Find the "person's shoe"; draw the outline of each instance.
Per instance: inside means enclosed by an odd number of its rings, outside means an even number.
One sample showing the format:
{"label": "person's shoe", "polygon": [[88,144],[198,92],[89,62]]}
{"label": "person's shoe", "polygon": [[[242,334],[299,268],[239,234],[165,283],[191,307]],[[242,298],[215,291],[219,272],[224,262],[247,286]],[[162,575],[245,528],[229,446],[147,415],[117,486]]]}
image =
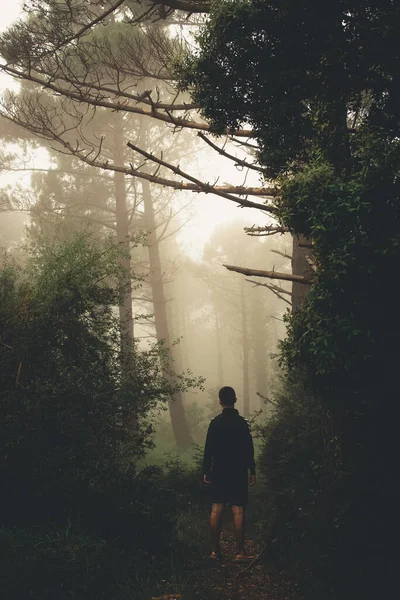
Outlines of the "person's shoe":
{"label": "person's shoe", "polygon": [[243,563],[251,561],[255,557],[251,556],[246,555],[248,554],[242,553],[238,553],[233,560],[233,562],[238,563]]}

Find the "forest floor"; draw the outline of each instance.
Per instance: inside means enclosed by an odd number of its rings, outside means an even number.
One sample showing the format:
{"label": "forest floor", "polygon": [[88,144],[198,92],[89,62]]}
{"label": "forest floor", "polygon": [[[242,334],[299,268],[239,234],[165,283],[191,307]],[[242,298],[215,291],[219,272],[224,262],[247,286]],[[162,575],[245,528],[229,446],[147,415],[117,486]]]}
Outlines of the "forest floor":
{"label": "forest floor", "polygon": [[235,545],[232,527],[226,529],[221,536],[221,549],[223,556],[223,562],[213,561],[206,556],[198,562],[196,570],[191,572],[184,590],[180,593],[170,593],[152,597],[152,600],[301,600],[299,593],[286,575],[282,573],[274,573],[262,559],[263,549],[260,543],[254,538],[248,538],[246,546],[247,552],[253,559],[247,563],[234,563]]}

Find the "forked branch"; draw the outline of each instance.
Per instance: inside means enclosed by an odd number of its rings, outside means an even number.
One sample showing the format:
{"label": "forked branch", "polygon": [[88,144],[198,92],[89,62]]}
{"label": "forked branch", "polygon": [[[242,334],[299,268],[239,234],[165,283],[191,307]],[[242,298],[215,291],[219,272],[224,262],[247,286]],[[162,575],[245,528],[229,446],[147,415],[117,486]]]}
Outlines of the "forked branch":
{"label": "forked branch", "polygon": [[[75,92],[53,83],[50,77],[47,79],[35,76],[32,72],[25,72],[14,68],[7,64],[0,64],[0,70],[17,78],[36,83],[43,87],[72,100],[76,102],[109,109],[113,111],[119,111],[136,114],[159,120],[178,128],[184,128],[205,131],[209,131],[210,127],[208,123],[204,123],[180,117],[174,117],[169,111],[163,112],[159,110],[147,110],[138,106],[129,104],[125,101],[120,102],[116,101],[107,100],[100,96],[93,97],[84,92]],[[252,130],[238,130],[233,132],[225,131],[226,134],[234,133],[236,136],[248,138],[253,136]]]}
{"label": "forked branch", "polygon": [[199,132],[197,135],[211,147],[223,156],[235,162],[235,166],[239,166],[250,169],[255,170],[262,173],[265,172],[263,168],[257,165],[252,163],[248,163],[246,160],[240,159],[230,154],[216,144],[215,144],[208,138],[203,134]]}
{"label": "forked branch", "polygon": [[[185,189],[189,189],[206,193],[214,193],[229,200],[233,201],[239,204],[243,207],[254,208],[275,214],[276,208],[272,206],[254,202],[234,196],[231,194],[246,195],[261,195],[260,191],[266,196],[271,191],[273,195],[276,195],[276,189],[251,188],[247,188],[239,186],[219,186],[206,183],[198,179],[183,171],[178,167],[173,165],[133,144],[128,142],[128,147],[142,155],[144,158],[170,170],[177,175],[191,182],[194,186],[189,187],[188,184],[179,184],[185,185]],[[135,170],[135,175],[141,176],[141,171]],[[176,188],[180,182],[176,182]]]}
{"label": "forked branch", "polygon": [[282,300],[289,305],[292,306],[292,302],[283,296],[282,294],[286,294],[292,297],[292,293],[286,290],[284,290],[273,284],[269,283],[264,283],[258,282],[254,280],[248,279],[246,277],[245,281],[246,281],[253,284],[254,286],[259,287],[265,287],[274,293],[278,298]]}

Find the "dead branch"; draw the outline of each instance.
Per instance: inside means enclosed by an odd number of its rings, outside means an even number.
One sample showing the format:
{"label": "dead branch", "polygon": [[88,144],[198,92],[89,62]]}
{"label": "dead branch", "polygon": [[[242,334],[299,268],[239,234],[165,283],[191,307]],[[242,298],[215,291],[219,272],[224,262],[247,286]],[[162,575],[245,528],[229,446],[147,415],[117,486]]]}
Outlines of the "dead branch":
{"label": "dead branch", "polygon": [[[50,55],[53,55],[64,47],[67,46],[73,42],[78,40],[97,25],[103,21],[123,4],[125,0],[117,0],[101,13],[95,17],[90,19],[88,22],[79,29],[70,35],[68,35],[59,42],[54,44],[50,49],[48,45],[44,45],[36,55],[34,59],[40,60]],[[25,23],[21,20],[17,23],[19,27],[24,27]],[[71,24],[78,26],[78,23],[73,23],[71,19]],[[88,11],[87,16],[90,16],[90,11]],[[70,16],[72,19],[72,12]]]}
{"label": "dead branch", "polygon": [[283,319],[277,317],[273,315],[269,315],[272,316],[270,317],[281,322],[284,322]]}
{"label": "dead branch", "polygon": [[[71,84],[76,89],[86,88],[88,91],[85,93],[89,93],[93,90],[99,93],[105,93],[108,97],[113,96],[117,98],[122,98],[150,106],[154,109],[173,111],[184,111],[197,110],[201,106],[197,103],[184,103],[178,104],[174,102],[160,102],[152,99],[151,95],[152,91],[148,90],[140,94],[134,94],[125,90],[121,89],[119,81],[114,85],[118,86],[114,88],[107,85],[97,84],[93,82],[87,82],[82,79],[68,77],[63,71],[61,75],[58,71],[57,77],[67,83]],[[55,78],[53,74],[36,67],[35,71],[43,77]],[[93,96],[95,100],[99,96]]]}
{"label": "dead branch", "polygon": [[85,25],[77,32],[70,36],[64,39],[61,43],[57,45],[53,48],[44,52],[40,55],[41,58],[49,54],[52,54],[60,49],[83,36],[83,35],[109,16],[109,15],[115,11],[123,4],[125,0],[118,0],[115,2],[107,9],[97,17]]}
{"label": "dead branch", "polygon": [[223,266],[229,270],[240,273],[244,275],[250,276],[254,276],[267,278],[288,281],[299,283],[306,285],[310,285],[313,283],[312,280],[300,275],[289,274],[273,271],[266,271],[224,264]]}
{"label": "dead branch", "polygon": [[[274,207],[272,207],[238,198],[227,192],[232,189],[228,186],[213,186],[191,177],[194,183],[186,183],[172,180],[147,173],[134,168],[132,163],[129,168],[111,164],[107,161],[103,161],[91,159],[90,156],[72,145],[61,137],[54,134],[53,139],[63,146],[69,153],[75,156],[87,164],[94,167],[109,171],[120,172],[126,175],[135,176],[148,181],[152,183],[180,190],[185,190],[200,193],[212,193],[234,202],[244,207],[255,208],[268,212],[274,212]],[[180,169],[176,169],[177,174],[181,174]],[[60,151],[58,147],[54,149]]]}
{"label": "dead branch", "polygon": [[283,257],[288,259],[292,260],[292,256],[286,253],[276,249],[271,249],[270,251]]}
{"label": "dead branch", "polygon": [[234,580],[234,593],[236,594],[237,591],[238,579],[240,576],[249,571],[260,561],[267,547],[267,544],[264,544],[261,550],[251,561],[247,566],[242,569],[235,575]]}
{"label": "dead branch", "polygon": [[[245,199],[241,199],[231,195],[234,194],[243,195],[252,194],[256,195],[256,192],[264,188],[246,188],[235,186],[218,186],[203,182],[183,171],[179,168],[159,158],[128,142],[128,147],[139,153],[147,159],[159,165],[167,168],[177,175],[191,182],[193,185],[176,182],[176,187],[184,185],[186,187],[178,189],[192,189],[192,191],[198,191],[206,193],[214,193],[237,203],[243,207],[256,208],[274,214],[276,211],[275,207],[252,202]],[[151,181],[148,174],[134,169],[136,175],[143,176]],[[265,196],[269,190],[264,190]],[[272,192],[276,194],[275,188]]]}
{"label": "dead branch", "polygon": [[287,295],[291,297],[293,296],[292,292],[283,288],[272,283],[269,283],[270,288],[278,292],[278,293]]}
{"label": "dead branch", "polygon": [[272,236],[270,235],[289,233],[289,231],[286,227],[273,225],[263,226],[257,226],[253,225],[252,227],[245,227],[244,230],[249,236],[256,236],[260,237],[265,236]]}
{"label": "dead branch", "polygon": [[287,292],[286,290],[282,290],[276,286],[272,284],[262,283],[249,279],[246,278],[245,281],[251,283],[255,286],[265,287],[271,291],[279,298],[291,306],[292,306],[292,302],[286,298],[282,296],[280,292],[287,293],[291,295],[292,295],[291,292]]}
{"label": "dead branch", "polygon": [[[86,104],[97,107],[107,108],[117,112],[122,111],[140,115],[159,120],[179,128],[185,128],[206,131],[210,130],[209,124],[190,120],[180,117],[174,117],[168,110],[166,114],[156,110],[146,110],[138,106],[134,106],[130,105],[125,102],[114,102],[98,97],[92,98],[87,94],[74,92],[54,84],[49,80],[43,79],[32,74],[32,72],[24,72],[9,66],[8,64],[0,64],[0,70],[17,78],[33,82],[38,84],[45,88],[70,99],[77,102]],[[254,136],[252,130],[237,130],[233,132],[227,131],[221,133],[229,134],[233,133],[237,136],[246,138]]]}
{"label": "dead branch", "polygon": [[256,151],[256,152],[260,150],[260,147],[254,144],[249,143],[242,140],[237,140],[233,137],[232,136],[232,141],[236,143],[240,146],[245,146],[251,149],[252,150]]}
{"label": "dead branch", "polygon": [[204,134],[198,133],[197,135],[211,147],[223,156],[235,162],[235,165],[241,166],[247,168],[263,173],[264,169],[259,166],[255,164],[249,163],[245,160],[240,159],[230,154],[207,138]]}
{"label": "dead branch", "polygon": [[[55,108],[51,108],[47,105],[31,103],[21,109],[21,114],[16,113],[11,115],[4,111],[0,110],[0,114],[8,120],[27,129],[39,137],[58,144],[53,148],[59,152],[65,151],[81,160],[90,166],[113,172],[120,172],[126,175],[138,177],[159,185],[175,189],[192,191],[198,193],[212,193],[234,202],[243,207],[255,208],[270,213],[274,214],[274,207],[240,198],[232,194],[244,194],[258,190],[234,186],[218,186],[203,182],[173,166],[131,144],[130,147],[158,165],[164,165],[175,173],[188,180],[188,182],[176,181],[142,171],[131,164],[130,167],[115,164],[108,160],[98,157],[98,149],[93,146],[89,150],[81,148],[78,141],[72,142],[66,140],[64,136],[69,134],[72,130],[81,131],[81,123],[85,115],[77,112],[71,116],[77,121],[76,125],[68,127],[62,122],[62,114],[58,115]],[[53,125],[53,121],[57,116],[58,122],[57,126]],[[63,128],[58,133],[54,127]],[[65,115],[66,109],[64,105],[63,110]]]}

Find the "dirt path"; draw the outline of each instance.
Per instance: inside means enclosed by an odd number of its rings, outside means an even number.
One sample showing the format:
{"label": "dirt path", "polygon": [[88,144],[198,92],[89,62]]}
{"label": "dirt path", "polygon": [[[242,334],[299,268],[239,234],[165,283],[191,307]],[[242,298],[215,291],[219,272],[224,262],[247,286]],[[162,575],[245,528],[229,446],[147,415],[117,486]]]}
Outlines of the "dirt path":
{"label": "dirt path", "polygon": [[195,580],[188,599],[182,597],[182,600],[290,600],[301,600],[294,587],[282,574],[272,575],[269,569],[262,561],[262,547],[255,540],[249,539],[247,543],[247,550],[248,554],[255,557],[250,563],[238,564],[232,562],[235,555],[235,546],[232,531],[228,530],[221,535],[221,548],[224,558],[222,563],[212,563],[204,566]]}

